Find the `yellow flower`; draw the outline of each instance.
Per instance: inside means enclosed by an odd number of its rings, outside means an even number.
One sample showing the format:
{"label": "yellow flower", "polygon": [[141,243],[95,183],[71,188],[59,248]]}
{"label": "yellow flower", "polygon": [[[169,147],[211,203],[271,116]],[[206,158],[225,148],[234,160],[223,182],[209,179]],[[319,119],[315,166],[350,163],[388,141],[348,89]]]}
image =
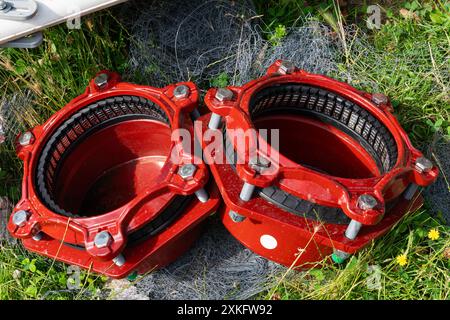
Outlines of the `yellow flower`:
{"label": "yellow flower", "polygon": [[440,235],[439,231],[435,229],[431,229],[428,234],[428,238],[432,240],[436,240],[439,239]]}
{"label": "yellow flower", "polygon": [[396,262],[401,266],[405,266],[407,263],[407,258],[406,254],[403,254],[396,257]]}

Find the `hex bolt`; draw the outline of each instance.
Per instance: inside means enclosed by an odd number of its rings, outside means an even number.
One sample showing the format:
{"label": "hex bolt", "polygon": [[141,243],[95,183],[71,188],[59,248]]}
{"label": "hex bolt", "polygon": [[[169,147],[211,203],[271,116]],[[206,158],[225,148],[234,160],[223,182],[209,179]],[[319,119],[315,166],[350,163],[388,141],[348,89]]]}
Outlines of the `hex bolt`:
{"label": "hex bolt", "polygon": [[33,235],[32,239],[35,241],[39,241],[42,240],[43,236],[42,232],[38,232],[34,235]]}
{"label": "hex bolt", "polygon": [[178,171],[178,175],[185,180],[187,180],[192,179],[197,169],[197,166],[193,164],[186,164],[179,167]]}
{"label": "hex bolt", "polygon": [[415,165],[415,167],[418,172],[422,173],[426,173],[432,170],[433,166],[433,163],[428,159],[424,157],[420,157],[416,160]]}
{"label": "hex bolt", "polygon": [[291,61],[282,61],[279,67],[278,72],[281,74],[290,74],[294,72],[296,67]]}
{"label": "hex bolt", "polygon": [[377,203],[378,203],[376,199],[372,196],[368,194],[364,194],[358,197],[357,204],[359,208],[366,211],[366,210],[370,210],[376,207]]}
{"label": "hex bolt", "polygon": [[381,93],[374,93],[372,96],[372,100],[376,105],[380,105],[387,104],[389,100],[387,96]]}
{"label": "hex bolt", "polygon": [[200,202],[205,203],[209,200],[209,196],[205,189],[203,188],[195,192],[195,194]]}
{"label": "hex bolt", "polygon": [[27,131],[20,135],[18,141],[21,146],[27,146],[31,144],[33,139],[34,139],[34,135],[29,131]]}
{"label": "hex bolt", "polygon": [[121,267],[125,264],[126,260],[124,256],[121,254],[120,254],[117,256],[112,260],[116,266]]}
{"label": "hex bolt", "polygon": [[233,92],[230,89],[226,88],[218,88],[216,92],[215,97],[218,101],[222,102],[232,100],[234,96]]}
{"label": "hex bolt", "polygon": [[214,130],[219,128],[221,123],[221,116],[215,113],[212,113],[210,120],[208,125],[209,129],[213,129]]}
{"label": "hex bolt", "polygon": [[243,216],[232,210],[231,209],[228,213],[233,222],[238,223],[243,222],[246,218],[247,217]]}
{"label": "hex bolt", "polygon": [[21,227],[25,226],[27,221],[28,221],[29,216],[29,212],[28,212],[24,210],[20,210],[16,212],[15,212],[12,219],[13,224],[19,227]]}
{"label": "hex bolt", "polygon": [[107,84],[109,79],[108,75],[106,73],[103,73],[99,74],[95,77],[94,82],[97,87],[101,89],[105,87],[106,87]]}
{"label": "hex bolt", "polygon": [[351,220],[345,232],[345,236],[349,239],[352,240],[354,240],[358,234],[362,226],[363,225],[359,222],[355,220]]}
{"label": "hex bolt", "polygon": [[113,240],[112,237],[108,231],[102,231],[98,233],[97,233],[94,239],[94,243],[95,247],[100,248],[104,248],[109,246]]}
{"label": "hex bolt", "polygon": [[255,189],[255,186],[249,183],[245,182],[241,190],[240,197],[241,200],[245,201],[249,201],[252,197],[253,193]]}
{"label": "hex bolt", "polygon": [[175,98],[178,99],[183,99],[188,97],[190,93],[190,90],[188,86],[184,85],[180,85],[176,87],[173,92]]}

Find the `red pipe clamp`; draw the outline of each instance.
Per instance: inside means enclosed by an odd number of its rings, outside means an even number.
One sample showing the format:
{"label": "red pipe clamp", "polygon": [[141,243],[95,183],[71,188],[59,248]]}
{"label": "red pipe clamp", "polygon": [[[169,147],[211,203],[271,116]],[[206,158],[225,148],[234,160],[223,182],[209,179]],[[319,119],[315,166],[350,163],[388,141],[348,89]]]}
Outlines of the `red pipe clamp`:
{"label": "red pipe clamp", "polygon": [[[392,107],[387,97],[380,94],[370,94],[359,91],[349,85],[321,75],[310,74],[295,67],[291,62],[276,61],[268,70],[266,75],[241,87],[209,89],[204,100],[212,113],[201,117],[202,126],[195,129],[200,138],[205,156],[226,205],[221,212],[224,225],[241,242],[256,253],[284,265],[309,267],[331,254],[334,262],[340,262],[386,232],[402,217],[423,204],[417,188],[431,184],[438,176],[438,169],[418,151],[414,148],[392,112]],[[216,148],[218,141],[222,132],[223,148]],[[278,140],[271,134],[271,140],[267,135],[268,131],[279,133]],[[215,143],[207,143],[213,137]]]}
{"label": "red pipe clamp", "polygon": [[154,268],[163,266],[174,260],[194,242],[200,231],[201,222],[217,208],[220,199],[215,185],[207,184],[209,172],[205,164],[191,154],[178,147],[180,140],[176,133],[181,129],[193,133],[193,124],[190,116],[198,104],[198,91],[194,83],[181,83],[160,89],[120,82],[118,74],[103,71],[91,81],[84,94],[73,100],[44,124],[21,135],[17,141],[17,153],[24,163],[24,174],[22,188],[22,197],[10,218],[8,229],[14,237],[20,238],[27,249],[52,258],[116,278],[121,278],[133,272],[144,273]]}

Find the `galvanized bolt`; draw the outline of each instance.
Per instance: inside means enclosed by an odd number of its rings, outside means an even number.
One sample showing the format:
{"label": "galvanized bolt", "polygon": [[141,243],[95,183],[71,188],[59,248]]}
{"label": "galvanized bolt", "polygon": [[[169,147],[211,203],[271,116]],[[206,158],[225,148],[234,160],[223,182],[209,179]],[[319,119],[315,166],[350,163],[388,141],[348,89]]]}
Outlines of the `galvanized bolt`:
{"label": "galvanized bolt", "polygon": [[279,67],[278,72],[282,74],[290,74],[294,72],[296,67],[295,66],[291,61],[282,61]]}
{"label": "galvanized bolt", "polygon": [[38,232],[34,235],[33,235],[32,239],[35,241],[39,241],[42,240],[43,236],[42,232]]}
{"label": "galvanized bolt", "polygon": [[209,129],[213,129],[214,130],[219,128],[221,123],[221,116],[215,113],[212,113],[210,120],[208,125]]}
{"label": "galvanized bolt", "polygon": [[234,95],[232,91],[226,88],[219,88],[216,93],[215,98],[218,100],[222,102],[224,101],[228,101],[233,99]]}
{"label": "galvanized bolt", "polygon": [[433,167],[433,163],[428,159],[424,157],[419,157],[416,161],[415,163],[415,167],[420,173],[425,172],[425,173],[431,171],[431,170]]}
{"label": "galvanized bolt", "polygon": [[380,105],[387,104],[388,102],[389,101],[387,96],[381,93],[374,93],[372,96],[372,100],[375,104]]}
{"label": "galvanized bolt", "polygon": [[253,193],[255,189],[255,186],[249,183],[245,182],[241,190],[240,195],[240,199],[244,201],[249,201],[252,197]]}
{"label": "galvanized bolt", "polygon": [[201,189],[195,192],[195,194],[200,202],[205,203],[209,200],[209,196],[207,192],[204,188]]}
{"label": "galvanized bolt", "polygon": [[191,179],[194,175],[197,169],[196,165],[192,164],[185,164],[178,169],[178,174],[185,180]]}
{"label": "galvanized bolt", "polygon": [[0,0],[0,10],[2,10],[6,9],[8,5],[6,1],[2,0]]}
{"label": "galvanized bolt", "polygon": [[124,256],[121,254],[120,254],[117,256],[112,260],[116,266],[121,267],[125,264],[126,260]]}
{"label": "galvanized bolt", "polygon": [[27,131],[20,135],[18,141],[21,146],[27,146],[31,143],[34,138],[33,134],[29,131]]}
{"label": "galvanized bolt", "polygon": [[345,232],[345,236],[349,239],[352,240],[354,240],[358,234],[362,226],[363,225],[359,222],[355,220],[351,220]]}
{"label": "galvanized bolt", "polygon": [[106,73],[102,73],[98,75],[97,75],[94,80],[95,85],[99,88],[103,88],[107,85],[109,78],[107,74]]}
{"label": "galvanized bolt", "polygon": [[376,199],[372,196],[367,194],[362,194],[358,199],[357,203],[359,208],[363,210],[370,210],[376,207],[377,203],[378,203]]}
{"label": "galvanized bolt", "polygon": [[19,227],[21,227],[25,226],[27,221],[28,221],[29,214],[28,212],[24,210],[21,210],[14,213],[12,220],[13,224]]}
{"label": "galvanized bolt", "polygon": [[175,88],[173,94],[174,92],[174,97],[177,99],[181,99],[186,98],[189,96],[190,92],[190,90],[188,86],[184,85],[180,85]]}
{"label": "galvanized bolt", "polygon": [[239,214],[232,210],[230,210],[229,213],[228,213],[233,222],[238,223],[243,222],[246,218],[246,217]]}
{"label": "galvanized bolt", "polygon": [[271,163],[268,159],[263,157],[259,157],[255,156],[255,157],[250,158],[249,162],[249,166],[256,171],[260,173],[265,169],[269,168],[271,164]]}
{"label": "galvanized bolt", "polygon": [[112,238],[108,231],[102,231],[98,233],[97,233],[94,239],[94,245],[98,248],[103,248],[108,247],[111,243],[113,239]]}

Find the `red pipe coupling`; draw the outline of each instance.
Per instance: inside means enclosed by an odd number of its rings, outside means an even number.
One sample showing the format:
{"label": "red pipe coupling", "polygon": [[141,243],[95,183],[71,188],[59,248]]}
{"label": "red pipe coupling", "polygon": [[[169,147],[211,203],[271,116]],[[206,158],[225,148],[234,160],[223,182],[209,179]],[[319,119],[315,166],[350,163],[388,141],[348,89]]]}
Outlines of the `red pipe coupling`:
{"label": "red pipe coupling", "polygon": [[14,237],[20,238],[27,249],[52,258],[116,278],[121,278],[133,272],[144,273],[154,268],[163,266],[174,260],[194,242],[200,230],[201,222],[217,208],[219,201],[218,189],[212,184],[207,184],[209,172],[204,163],[179,147],[180,138],[176,132],[182,129],[192,133],[193,125],[190,115],[198,104],[198,90],[192,82],[181,83],[160,89],[121,82],[117,74],[105,71],[100,73],[90,83],[86,91],[53,116],[43,125],[21,135],[17,140],[17,153],[24,163],[24,173],[22,187],[22,198],[16,206],[8,224],[8,229]]}
{"label": "red pipe coupling", "polygon": [[[438,169],[417,150],[413,146],[392,112],[392,106],[386,96],[362,92],[346,84],[321,75],[311,74],[296,68],[292,63],[277,61],[268,70],[267,75],[239,87],[209,89],[204,101],[212,113],[201,117],[202,126],[196,129],[198,135],[209,136],[200,138],[205,155],[225,204],[222,214],[223,223],[234,236],[250,249],[263,256],[287,266],[309,266],[334,252],[332,259],[340,262],[390,229],[402,216],[421,205],[422,200],[416,189],[431,184],[438,176]],[[223,148],[214,148],[208,141],[211,136],[215,136],[214,145],[217,146],[218,133],[223,133]]]}

